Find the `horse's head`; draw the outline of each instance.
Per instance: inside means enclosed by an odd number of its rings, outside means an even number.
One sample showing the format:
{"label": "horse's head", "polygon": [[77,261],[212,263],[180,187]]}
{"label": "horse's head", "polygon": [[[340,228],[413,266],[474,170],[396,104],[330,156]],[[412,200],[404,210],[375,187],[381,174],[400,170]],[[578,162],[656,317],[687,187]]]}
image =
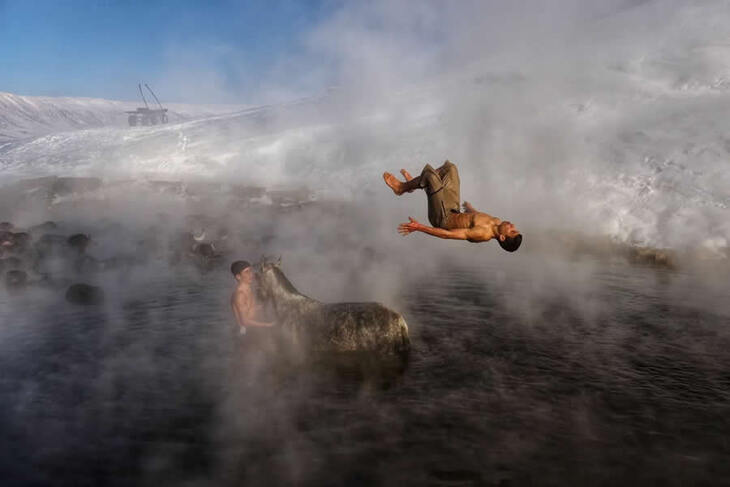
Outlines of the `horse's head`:
{"label": "horse's head", "polygon": [[253,266],[254,270],[254,279],[257,298],[262,301],[268,301],[273,298],[274,294],[279,287],[278,280],[279,267],[281,262],[280,257],[276,262],[272,262],[263,257],[260,261]]}

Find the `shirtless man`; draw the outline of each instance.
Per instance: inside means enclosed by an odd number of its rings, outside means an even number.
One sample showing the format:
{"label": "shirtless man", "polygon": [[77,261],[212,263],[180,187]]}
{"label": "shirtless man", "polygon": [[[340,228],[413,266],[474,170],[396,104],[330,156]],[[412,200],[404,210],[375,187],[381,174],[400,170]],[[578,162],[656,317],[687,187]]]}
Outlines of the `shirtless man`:
{"label": "shirtless man", "polygon": [[404,168],[400,171],[406,181],[401,183],[392,173],[384,172],[383,177],[387,185],[398,195],[418,189],[424,189],[428,198],[428,217],[432,227],[421,224],[410,216],[409,222],[399,225],[398,232],[404,236],[416,231],[423,232],[440,238],[464,240],[471,242],[482,242],[496,239],[503,249],[510,252],[516,251],[521,244],[522,236],[516,229],[512,223],[475,210],[469,202],[463,202],[464,213],[461,212],[460,197],[460,183],[458,171],[455,165],[447,160],[441,167],[434,169],[428,163],[423,169],[420,175],[414,178]]}
{"label": "shirtless man", "polygon": [[247,261],[235,261],[231,266],[231,272],[238,283],[231,297],[231,305],[234,315],[239,326],[241,334],[245,334],[247,327],[268,327],[273,326],[273,323],[255,320],[255,317],[259,309],[251,285],[253,278],[253,269]]}

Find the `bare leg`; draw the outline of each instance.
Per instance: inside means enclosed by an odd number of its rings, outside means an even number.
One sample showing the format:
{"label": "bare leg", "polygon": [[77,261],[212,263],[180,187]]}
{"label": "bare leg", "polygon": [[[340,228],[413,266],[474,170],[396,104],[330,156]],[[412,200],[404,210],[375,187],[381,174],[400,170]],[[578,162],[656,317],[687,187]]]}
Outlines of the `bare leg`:
{"label": "bare leg", "polygon": [[383,173],[383,178],[387,186],[391,188],[396,195],[401,195],[405,191],[404,189],[405,183],[400,182],[394,175],[388,172]]}

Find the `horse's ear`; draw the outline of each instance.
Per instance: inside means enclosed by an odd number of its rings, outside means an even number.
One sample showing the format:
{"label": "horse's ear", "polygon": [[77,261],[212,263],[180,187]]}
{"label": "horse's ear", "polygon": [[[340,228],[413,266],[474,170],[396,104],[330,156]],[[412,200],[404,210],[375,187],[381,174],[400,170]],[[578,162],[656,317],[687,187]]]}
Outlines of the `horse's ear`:
{"label": "horse's ear", "polygon": [[281,264],[282,260],[282,256],[280,255],[279,254],[277,261],[276,260],[275,264],[278,268]]}

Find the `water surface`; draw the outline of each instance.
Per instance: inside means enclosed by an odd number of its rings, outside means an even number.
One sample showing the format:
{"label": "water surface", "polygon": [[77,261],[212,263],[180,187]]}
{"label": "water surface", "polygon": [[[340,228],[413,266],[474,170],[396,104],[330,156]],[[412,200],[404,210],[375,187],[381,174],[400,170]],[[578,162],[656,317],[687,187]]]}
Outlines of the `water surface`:
{"label": "water surface", "polygon": [[[405,265],[391,303],[406,316],[414,347],[404,371],[326,361],[302,365],[256,346],[256,332],[240,340],[233,332],[227,302],[232,283],[225,268],[203,273],[186,265],[166,272],[132,271],[105,274],[108,302],[100,307],[73,307],[54,289],[33,288],[19,294],[3,292],[0,396],[1,468],[9,484],[90,485],[94,484],[327,485],[441,485],[718,484],[730,482],[728,462],[730,426],[730,295],[711,274],[630,266],[623,262],[575,261],[526,252],[518,266],[506,259],[486,259],[480,262],[443,258],[424,267]],[[293,281],[303,290],[318,287],[300,270]]]}

